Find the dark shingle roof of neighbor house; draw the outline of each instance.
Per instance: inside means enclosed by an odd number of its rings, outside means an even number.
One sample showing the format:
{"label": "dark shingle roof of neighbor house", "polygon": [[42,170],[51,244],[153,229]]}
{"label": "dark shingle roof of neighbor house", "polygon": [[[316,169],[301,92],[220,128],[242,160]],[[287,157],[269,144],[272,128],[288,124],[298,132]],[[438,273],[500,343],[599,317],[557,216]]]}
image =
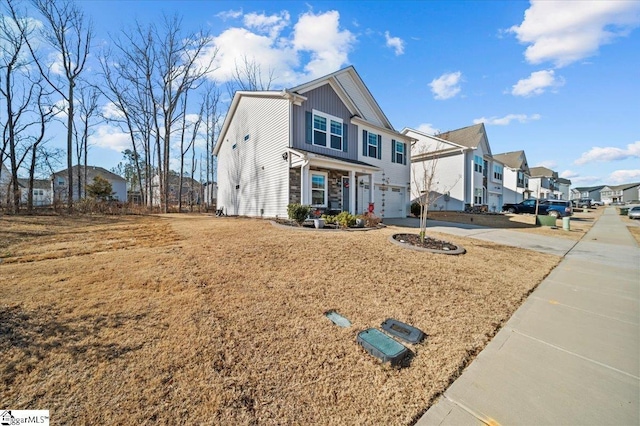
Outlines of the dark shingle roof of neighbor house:
{"label": "dark shingle roof of neighbor house", "polygon": [[638,186],[640,186],[640,182],[636,182],[638,183],[632,183],[624,184],[613,186],[608,186],[610,189],[615,191],[620,190],[625,190]]}
{"label": "dark shingle roof of neighbor house", "polygon": [[566,184],[570,185],[571,184],[571,180],[564,178],[558,178],[557,181],[559,183]]}
{"label": "dark shingle roof of neighbor house", "polygon": [[[105,169],[101,167],[95,166],[87,166],[87,181],[91,182],[97,176],[113,180],[117,180],[125,182],[126,180],[120,176]],[[78,168],[80,168],[81,173],[84,174],[84,166],[76,165],[72,167],[74,177],[77,176]],[[54,176],[66,177],[68,168],[54,173]]]}
{"label": "dark shingle roof of neighbor house", "polygon": [[605,185],[597,185],[599,186],[585,187],[577,187],[573,189],[576,191],[583,192],[587,192],[596,191],[601,189],[604,188]]}
{"label": "dark shingle roof of neighbor house", "polygon": [[[51,189],[51,181],[47,179],[34,179],[34,189]],[[29,184],[29,179],[27,178],[19,178],[18,180],[19,184],[25,188],[28,188]]]}
{"label": "dark shingle roof of neighbor house", "polygon": [[552,170],[545,167],[539,166],[538,167],[534,167],[530,168],[530,176],[533,177],[552,177],[558,174]]}
{"label": "dark shingle roof of neighbor house", "polygon": [[516,151],[498,154],[493,155],[493,158],[509,167],[513,169],[519,169],[522,165],[524,150],[519,150],[521,151]]}
{"label": "dark shingle roof of neighbor house", "polygon": [[483,122],[475,125],[466,127],[460,129],[449,131],[434,135],[435,137],[461,145],[472,148],[476,148],[480,143],[485,132]]}

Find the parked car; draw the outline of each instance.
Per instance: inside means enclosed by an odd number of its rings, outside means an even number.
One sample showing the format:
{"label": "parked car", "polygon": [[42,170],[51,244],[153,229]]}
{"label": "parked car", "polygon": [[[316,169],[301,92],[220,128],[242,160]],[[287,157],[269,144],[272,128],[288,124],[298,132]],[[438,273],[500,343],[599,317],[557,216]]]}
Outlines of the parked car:
{"label": "parked car", "polygon": [[593,199],[589,198],[580,198],[577,204],[578,207],[583,208],[591,208],[591,207],[593,203]]}
{"label": "parked car", "polygon": [[631,219],[640,219],[640,206],[636,206],[631,208],[630,208],[628,212],[628,217]]}
{"label": "parked car", "polygon": [[599,206],[604,206],[604,202],[595,200],[592,201],[592,206],[598,207]]}
{"label": "parked car", "polygon": [[[538,215],[548,215],[558,217],[572,216],[573,210],[571,202],[567,200],[561,200],[541,199],[538,203]],[[536,199],[529,199],[515,204],[506,204],[502,206],[502,210],[511,213],[525,213],[536,214]]]}

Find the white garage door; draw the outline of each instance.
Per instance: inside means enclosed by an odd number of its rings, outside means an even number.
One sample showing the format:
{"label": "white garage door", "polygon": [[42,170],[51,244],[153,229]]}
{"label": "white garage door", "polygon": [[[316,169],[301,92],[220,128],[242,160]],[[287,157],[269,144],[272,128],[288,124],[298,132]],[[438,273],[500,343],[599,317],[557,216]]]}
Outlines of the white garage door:
{"label": "white garage door", "polygon": [[375,214],[379,216],[383,216],[386,218],[402,218],[407,216],[405,202],[405,188],[387,186],[384,192],[379,185],[376,185],[375,190]]}

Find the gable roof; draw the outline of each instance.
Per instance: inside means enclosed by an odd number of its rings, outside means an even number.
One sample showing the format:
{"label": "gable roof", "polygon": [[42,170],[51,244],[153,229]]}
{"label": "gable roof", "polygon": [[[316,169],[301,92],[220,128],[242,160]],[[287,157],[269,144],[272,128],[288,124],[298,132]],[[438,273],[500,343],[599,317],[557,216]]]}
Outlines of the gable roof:
{"label": "gable roof", "polygon": [[520,151],[515,151],[493,155],[493,158],[503,163],[508,167],[512,169],[522,170],[528,173],[530,172],[526,158],[524,150],[518,150]]}
{"label": "gable roof", "polygon": [[232,102],[226,115],[212,154],[217,155],[224,140],[230,124],[241,98],[246,96],[280,98],[289,100],[296,105],[300,105],[308,99],[303,94],[324,85],[329,84],[348,109],[354,116],[379,127],[387,129],[397,133],[371,93],[352,65],[306,83],[279,91],[237,91],[234,95]]}
{"label": "gable roof", "polygon": [[634,183],[622,184],[613,186],[607,185],[608,188],[615,191],[622,190],[624,191],[625,190],[633,188],[637,186],[640,186],[640,182],[636,183]]}
{"label": "gable roof", "polygon": [[562,178],[561,177],[557,179],[557,182],[560,184],[570,185],[571,184],[571,180],[570,179]]}
{"label": "gable roof", "polygon": [[358,116],[362,119],[375,124],[380,127],[395,131],[395,130],[364,82],[353,66],[349,66],[335,72],[289,89],[289,91],[303,95],[305,93],[326,84],[330,84],[350,110],[354,114]]}
{"label": "gable roof", "polygon": [[588,192],[597,191],[605,187],[604,185],[597,185],[599,186],[583,187],[579,187],[573,188],[574,191],[583,192]]}
{"label": "gable roof", "polygon": [[557,172],[554,171],[548,168],[541,166],[537,166],[539,167],[534,167],[530,168],[530,176],[533,177],[557,177]]}
{"label": "gable roof", "polygon": [[[87,166],[87,180],[92,181],[96,176],[100,176],[112,180],[118,180],[123,182],[127,182],[124,178],[101,167],[95,166]],[[84,166],[80,165],[76,165],[72,167],[73,176],[77,176],[79,167],[80,173],[84,175]],[[65,178],[68,174],[68,169],[64,169],[53,173],[53,176],[59,176]]]}
{"label": "gable roof", "polygon": [[[51,181],[47,179],[34,179],[34,189],[46,189],[50,190],[51,188]],[[19,184],[25,188],[29,188],[29,179],[27,178],[19,178],[18,180]]]}
{"label": "gable roof", "polygon": [[[472,148],[476,148],[481,144],[483,139],[488,140],[483,122],[478,124],[454,130],[445,132],[435,135],[437,138],[453,142],[460,145]],[[490,155],[490,147],[487,145]]]}

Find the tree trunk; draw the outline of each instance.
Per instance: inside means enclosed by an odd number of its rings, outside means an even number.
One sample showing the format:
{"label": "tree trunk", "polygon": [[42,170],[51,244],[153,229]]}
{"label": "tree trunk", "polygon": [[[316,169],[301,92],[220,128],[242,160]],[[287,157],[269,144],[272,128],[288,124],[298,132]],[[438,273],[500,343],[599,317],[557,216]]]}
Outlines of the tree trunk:
{"label": "tree trunk", "polygon": [[73,142],[72,138],[73,134],[73,121],[74,109],[73,104],[74,100],[73,98],[74,92],[73,88],[74,84],[72,80],[69,82],[68,99],[69,107],[68,105],[67,136],[67,155],[68,177],[68,212],[72,214],[73,208],[73,183],[72,156]]}

